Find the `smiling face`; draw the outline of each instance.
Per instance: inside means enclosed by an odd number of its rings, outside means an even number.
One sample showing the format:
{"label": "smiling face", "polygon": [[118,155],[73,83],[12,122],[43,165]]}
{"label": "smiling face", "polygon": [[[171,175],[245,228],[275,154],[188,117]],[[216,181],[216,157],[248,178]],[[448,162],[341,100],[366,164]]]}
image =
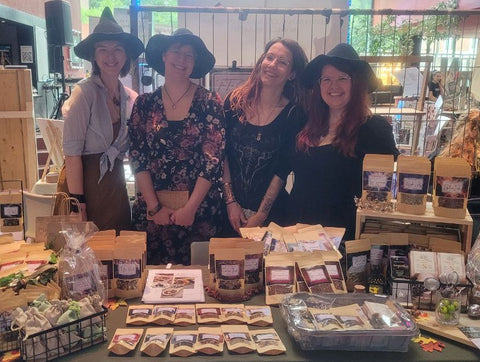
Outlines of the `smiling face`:
{"label": "smiling face", "polygon": [[119,42],[115,41],[103,41],[95,43],[95,50],[94,59],[102,75],[110,75],[118,77],[121,71],[127,60],[127,56],[124,48]]}
{"label": "smiling face", "polygon": [[194,50],[192,46],[187,44],[182,45],[177,43],[171,45],[163,55],[163,60],[165,64],[165,76],[185,77],[189,78],[192,73],[195,63],[195,54]]}
{"label": "smiling face", "polygon": [[268,50],[260,66],[260,78],[264,87],[269,87],[267,86],[283,88],[286,82],[294,76],[294,72],[292,71],[293,63],[293,58],[289,49],[279,42],[272,45]]}
{"label": "smiling face", "polygon": [[440,72],[436,72],[433,76],[433,79],[432,79],[434,83],[440,83],[442,78],[442,74]]}
{"label": "smiling face", "polygon": [[323,67],[321,76],[319,81],[320,85],[321,96],[330,109],[333,110],[343,111],[348,104],[351,98],[351,89],[352,81],[350,76],[334,67],[333,65],[328,64]]}

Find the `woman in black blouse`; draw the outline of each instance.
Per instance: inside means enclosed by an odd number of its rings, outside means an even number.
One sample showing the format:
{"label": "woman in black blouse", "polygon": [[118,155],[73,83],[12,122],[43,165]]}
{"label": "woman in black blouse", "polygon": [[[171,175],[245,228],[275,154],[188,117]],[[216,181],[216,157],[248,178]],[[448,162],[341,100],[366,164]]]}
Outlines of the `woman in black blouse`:
{"label": "woman in black blouse", "polygon": [[355,211],[354,196],[361,196],[361,179],[363,159],[366,153],[389,154],[398,155],[390,124],[383,117],[372,115],[369,106],[369,93],[377,87],[377,80],[369,64],[359,59],[355,50],[349,44],[339,44],[326,55],[321,55],[312,60],[306,67],[301,79],[308,88],[314,88],[307,102],[308,122],[297,136],[296,146],[291,154],[295,180],[291,194],[291,223],[297,222],[346,228],[345,240],[353,239],[355,231]]}
{"label": "woman in black blouse", "polygon": [[288,195],[284,188],[285,180],[290,170],[286,158],[289,145],[294,143],[294,137],[303,125],[305,117],[302,108],[297,106],[303,98],[298,78],[308,61],[303,50],[297,42],[289,39],[276,39],[269,42],[247,81],[228,95],[224,106],[227,132],[226,137],[226,161],[223,178],[224,197],[231,226],[238,232],[240,227],[251,227],[260,226],[269,221],[274,221],[283,225]]}

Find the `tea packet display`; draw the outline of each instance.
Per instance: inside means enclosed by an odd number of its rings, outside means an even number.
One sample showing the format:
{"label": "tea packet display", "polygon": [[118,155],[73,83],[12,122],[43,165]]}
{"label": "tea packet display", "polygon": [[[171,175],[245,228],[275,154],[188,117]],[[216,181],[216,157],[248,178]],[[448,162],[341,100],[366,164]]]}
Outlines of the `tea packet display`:
{"label": "tea packet display", "polygon": [[295,263],[293,259],[291,253],[274,253],[276,254],[271,254],[265,258],[265,269],[266,299],[266,304],[270,305],[275,304],[279,304],[282,300],[284,295],[295,292],[295,280],[296,282],[295,273]]}
{"label": "tea packet display", "polygon": [[198,333],[198,332],[194,330],[183,330],[181,331],[174,331],[171,338],[169,352],[170,356],[174,356],[187,357],[196,353],[196,347],[195,349]]}
{"label": "tea packet display", "polygon": [[230,250],[224,249],[215,251],[215,287],[218,300],[230,302],[240,301],[245,299],[245,273],[244,269],[245,263],[245,254],[244,250],[238,249],[233,254]]}
{"label": "tea packet display", "polygon": [[129,305],[126,320],[126,325],[144,325],[152,322],[153,316],[152,312],[153,310],[153,305]]}
{"label": "tea packet display", "polygon": [[197,351],[204,354],[211,355],[222,353],[224,348],[224,338],[223,333],[221,327],[199,327],[198,330],[197,343],[196,341],[195,347]]}
{"label": "tea packet display", "polygon": [[241,325],[222,325],[221,327],[227,347],[230,352],[234,352],[240,354],[244,354],[252,352],[256,350],[255,343],[251,337],[250,332],[247,326]]}
{"label": "tea packet display", "polygon": [[392,182],[394,166],[394,155],[366,154],[363,163],[362,199],[369,201],[390,202],[392,195]]}
{"label": "tea packet display", "polygon": [[[209,294],[219,300],[231,302],[247,300],[253,295],[258,294],[263,291],[263,242],[246,239],[236,238],[226,238],[224,239],[212,238],[209,245],[209,267],[210,271],[209,284]],[[217,268],[218,261],[222,259],[223,270],[231,274],[232,270],[228,270],[228,260],[238,260],[238,262],[229,262],[240,265],[240,255],[243,259],[243,276],[239,275],[242,270],[238,269],[238,278],[233,275],[228,276]],[[238,290],[238,283],[243,284]],[[220,281],[217,277],[222,274]],[[233,288],[228,292],[229,288]]]}
{"label": "tea packet display", "polygon": [[465,218],[470,184],[471,172],[471,167],[465,159],[461,158],[449,158],[437,157],[434,164],[433,195],[433,209],[436,216],[455,218],[461,219]]}
{"label": "tea packet display", "polygon": [[173,322],[174,325],[181,326],[191,325],[196,324],[196,309],[195,305],[190,305],[187,304],[183,305],[177,305],[176,310],[175,318]]}
{"label": "tea packet display", "polygon": [[250,332],[255,343],[258,354],[267,355],[278,355],[286,352],[286,348],[280,338],[276,332],[272,327],[268,329],[264,329],[252,330]]}
{"label": "tea packet display", "polygon": [[397,160],[398,185],[397,200],[397,211],[412,214],[425,214],[426,208],[427,194],[431,170],[431,164],[427,157],[413,156],[404,156],[400,155]]}
{"label": "tea packet display", "polygon": [[220,304],[196,304],[197,322],[200,324],[220,324],[222,321],[221,315],[221,311],[222,305]]}
{"label": "tea packet display", "polygon": [[163,352],[166,348],[171,337],[173,333],[173,328],[164,327],[162,328],[150,328],[146,329],[144,339],[140,349],[141,352],[153,357],[157,356]]}
{"label": "tea packet display", "polygon": [[174,305],[154,305],[152,311],[152,323],[159,325],[162,325],[173,324],[174,320],[175,320],[176,316],[177,307]]}
{"label": "tea packet display", "polygon": [[134,350],[143,334],[143,329],[133,329],[117,328],[115,333],[108,347],[108,350],[113,353],[119,355],[124,355]]}
{"label": "tea packet display", "polygon": [[115,295],[118,297],[127,299],[140,297],[142,296],[145,282],[145,272],[144,274],[146,245],[143,238],[135,238],[135,234],[129,236],[125,235],[117,237],[114,252],[113,269],[114,267]]}
{"label": "tea packet display", "polygon": [[348,292],[353,292],[355,285],[360,285],[367,286],[367,270],[368,256],[369,258],[371,244],[369,239],[361,239],[359,240],[345,241],[346,259],[346,283]]}
{"label": "tea packet display", "polygon": [[246,320],[249,325],[259,326],[261,327],[268,326],[273,324],[273,319],[271,309],[269,306],[259,306],[245,305],[245,312]]}
{"label": "tea packet display", "polygon": [[338,260],[327,255],[323,258],[326,269],[331,281],[333,288],[334,293],[347,293],[347,289],[343,272],[339,260]]}
{"label": "tea packet display", "polygon": [[301,274],[310,292],[315,293],[333,293],[333,286],[325,265],[322,258],[319,256],[307,256],[303,258],[296,261]]}
{"label": "tea packet display", "polygon": [[230,304],[228,305],[222,305],[221,310],[221,317],[222,323],[229,324],[246,324],[245,310],[243,304]]}

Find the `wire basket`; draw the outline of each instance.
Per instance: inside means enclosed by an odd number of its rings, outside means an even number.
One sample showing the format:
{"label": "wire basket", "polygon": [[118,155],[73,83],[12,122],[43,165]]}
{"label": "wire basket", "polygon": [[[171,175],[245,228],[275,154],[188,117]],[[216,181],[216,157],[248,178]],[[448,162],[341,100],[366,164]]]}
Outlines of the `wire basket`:
{"label": "wire basket", "polygon": [[76,352],[106,341],[107,340],[106,331],[106,317],[108,309],[104,307],[102,311],[87,317],[40,332],[31,335],[25,338],[25,333],[22,329],[19,334],[20,350],[22,359],[26,361],[47,361]]}
{"label": "wire basket", "polygon": [[5,311],[0,314],[0,352],[5,352],[17,349],[19,348],[18,337],[18,331],[11,331],[10,328],[12,322],[11,315],[11,311]]}

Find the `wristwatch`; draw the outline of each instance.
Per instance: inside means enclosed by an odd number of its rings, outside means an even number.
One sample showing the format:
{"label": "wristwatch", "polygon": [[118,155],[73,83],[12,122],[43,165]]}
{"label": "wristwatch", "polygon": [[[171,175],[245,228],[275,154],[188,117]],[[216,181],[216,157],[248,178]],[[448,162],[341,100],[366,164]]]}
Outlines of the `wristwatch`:
{"label": "wristwatch", "polygon": [[160,211],[162,207],[161,203],[158,203],[156,207],[152,209],[147,212],[150,217],[152,217]]}

